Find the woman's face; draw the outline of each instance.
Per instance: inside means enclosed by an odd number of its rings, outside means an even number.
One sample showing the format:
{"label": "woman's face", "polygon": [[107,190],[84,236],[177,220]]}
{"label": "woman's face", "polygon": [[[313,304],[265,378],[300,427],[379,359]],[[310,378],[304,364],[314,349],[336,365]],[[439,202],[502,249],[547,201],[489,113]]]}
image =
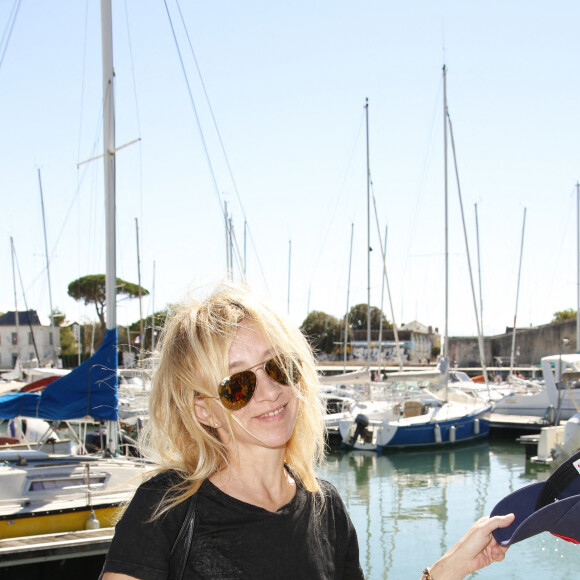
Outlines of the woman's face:
{"label": "woman's face", "polygon": [[232,426],[237,444],[258,445],[270,448],[280,448],[285,447],[291,436],[295,425],[299,406],[299,402],[293,387],[283,385],[271,379],[264,370],[263,363],[276,354],[261,334],[250,324],[239,327],[229,350],[229,374],[250,369],[258,376],[255,391],[247,406],[232,412],[233,416]]}

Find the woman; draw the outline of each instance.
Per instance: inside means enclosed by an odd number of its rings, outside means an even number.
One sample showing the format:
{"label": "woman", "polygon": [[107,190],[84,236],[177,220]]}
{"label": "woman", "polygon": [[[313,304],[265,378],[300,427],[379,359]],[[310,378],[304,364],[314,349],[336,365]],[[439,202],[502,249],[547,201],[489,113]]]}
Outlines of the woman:
{"label": "woman", "polygon": [[[143,453],[159,466],[159,474],[141,486],[119,522],[104,568],[103,580],[139,579],[159,580],[174,576],[173,549],[194,495],[196,500],[193,539],[186,560],[184,578],[247,578],[362,579],[355,529],[334,486],[315,477],[315,469],[324,456],[323,414],[313,354],[301,332],[245,288],[223,284],[206,299],[178,307],[166,323],[152,385],[149,426],[142,443]],[[423,574],[425,578],[454,580],[504,557],[505,551],[492,539],[491,530],[511,524],[511,516],[480,520],[456,546]]]}

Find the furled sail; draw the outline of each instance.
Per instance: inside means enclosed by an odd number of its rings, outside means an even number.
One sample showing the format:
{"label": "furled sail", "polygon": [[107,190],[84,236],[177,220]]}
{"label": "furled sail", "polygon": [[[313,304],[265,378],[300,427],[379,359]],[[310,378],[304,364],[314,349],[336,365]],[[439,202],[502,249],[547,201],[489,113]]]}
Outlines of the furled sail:
{"label": "furled sail", "polygon": [[6,394],[0,397],[0,419],[11,419],[18,416],[42,418],[48,420],[70,420],[90,417],[96,420],[116,421],[118,413],[117,389],[118,385],[118,351],[117,328],[106,330],[105,338],[97,351],[88,359],[69,373],[51,383],[40,393],[23,392]]}

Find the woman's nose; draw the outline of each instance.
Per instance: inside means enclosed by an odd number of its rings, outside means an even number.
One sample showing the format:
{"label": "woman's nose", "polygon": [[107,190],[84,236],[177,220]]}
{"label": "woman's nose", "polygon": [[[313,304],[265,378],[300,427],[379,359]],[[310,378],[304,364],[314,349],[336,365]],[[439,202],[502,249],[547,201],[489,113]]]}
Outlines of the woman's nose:
{"label": "woman's nose", "polygon": [[272,379],[268,376],[263,367],[254,371],[257,377],[256,388],[253,398],[257,400],[275,400],[279,395],[283,386]]}

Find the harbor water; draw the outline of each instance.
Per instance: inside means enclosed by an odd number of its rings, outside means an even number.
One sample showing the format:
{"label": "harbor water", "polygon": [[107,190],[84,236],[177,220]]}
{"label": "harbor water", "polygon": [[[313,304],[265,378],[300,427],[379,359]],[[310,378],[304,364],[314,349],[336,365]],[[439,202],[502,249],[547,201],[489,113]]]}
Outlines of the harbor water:
{"label": "harbor water", "polygon": [[[433,563],[461,537],[477,519],[490,513],[495,504],[506,495],[522,487],[547,478],[552,469],[526,461],[524,446],[512,441],[492,441],[458,448],[423,451],[405,451],[380,455],[373,452],[333,451],[327,455],[327,465],[318,473],[335,485],[343,498],[356,528],[359,540],[361,564],[367,580],[392,580],[420,578],[423,568]],[[476,579],[529,580],[576,578],[580,556],[580,547],[545,532],[511,546],[503,562],[494,564],[469,576]]]}
{"label": "harbor water", "polygon": [[[547,478],[553,469],[526,461],[524,446],[512,441],[492,441],[449,449],[389,453],[333,451],[328,453],[326,464],[318,473],[336,486],[344,500],[356,528],[359,540],[361,564],[367,580],[418,580],[424,567],[433,563],[461,537],[477,519],[490,513],[495,504],[507,494],[524,486]],[[557,580],[576,577],[580,553],[580,547],[555,537],[546,532],[516,544],[510,548],[505,559],[473,574],[468,578],[514,580]],[[105,556],[95,556],[90,558],[74,558],[0,569],[0,579],[41,580],[56,578],[62,580],[97,579]]]}

